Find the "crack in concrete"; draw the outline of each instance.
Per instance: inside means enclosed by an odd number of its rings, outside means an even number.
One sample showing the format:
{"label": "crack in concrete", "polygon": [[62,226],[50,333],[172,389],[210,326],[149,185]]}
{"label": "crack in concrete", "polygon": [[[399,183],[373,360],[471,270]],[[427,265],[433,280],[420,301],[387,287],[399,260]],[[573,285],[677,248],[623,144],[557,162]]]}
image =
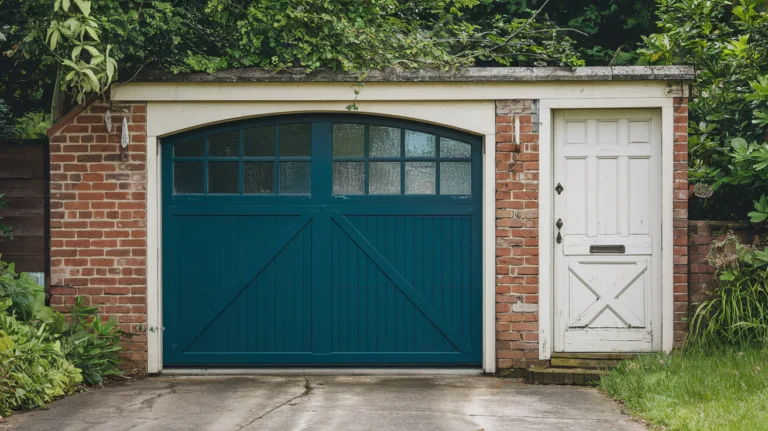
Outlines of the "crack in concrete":
{"label": "crack in concrete", "polygon": [[167,395],[171,395],[176,394],[176,389],[177,383],[169,383],[167,388],[168,392],[161,393],[152,395],[148,398],[141,401],[141,402],[129,404],[124,406],[117,406],[116,409],[119,414],[123,414],[127,410],[137,406],[140,406],[151,410],[158,399]]}
{"label": "crack in concrete", "polygon": [[234,430],[234,431],[238,431],[242,430],[257,421],[263,418],[282,407],[289,404],[295,400],[303,398],[307,396],[315,389],[311,386],[309,378],[305,377],[304,391],[300,394],[293,397],[268,410],[259,416],[255,417],[245,424]]}

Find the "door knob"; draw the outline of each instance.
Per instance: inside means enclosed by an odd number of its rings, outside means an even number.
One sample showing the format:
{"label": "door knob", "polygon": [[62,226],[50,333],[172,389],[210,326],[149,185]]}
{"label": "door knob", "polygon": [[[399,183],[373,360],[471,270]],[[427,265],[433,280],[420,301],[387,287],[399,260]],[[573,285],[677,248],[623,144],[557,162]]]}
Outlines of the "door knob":
{"label": "door knob", "polygon": [[562,241],[562,236],[560,231],[563,225],[563,222],[561,218],[559,218],[556,223],[556,226],[558,231],[556,239],[556,241],[559,245]]}
{"label": "door knob", "polygon": [[560,195],[564,189],[562,185],[559,182],[555,188],[555,192],[556,191],[558,195]]}

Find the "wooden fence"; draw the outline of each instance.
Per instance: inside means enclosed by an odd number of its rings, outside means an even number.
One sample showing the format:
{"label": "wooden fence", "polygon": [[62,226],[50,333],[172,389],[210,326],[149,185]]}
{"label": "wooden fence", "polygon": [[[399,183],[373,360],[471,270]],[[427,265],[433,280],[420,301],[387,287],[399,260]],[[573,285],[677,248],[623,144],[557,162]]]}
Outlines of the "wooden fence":
{"label": "wooden fence", "polygon": [[0,194],[5,194],[8,208],[0,209],[0,214],[3,223],[12,228],[13,239],[0,239],[0,252],[3,261],[16,263],[17,272],[44,273],[46,287],[49,279],[50,250],[49,243],[49,149],[47,138],[38,140],[0,141]]}

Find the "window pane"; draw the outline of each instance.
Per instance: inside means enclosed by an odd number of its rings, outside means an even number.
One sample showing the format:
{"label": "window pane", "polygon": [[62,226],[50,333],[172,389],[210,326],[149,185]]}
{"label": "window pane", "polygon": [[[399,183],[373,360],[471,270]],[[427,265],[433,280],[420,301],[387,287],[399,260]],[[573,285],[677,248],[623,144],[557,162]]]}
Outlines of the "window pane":
{"label": "window pane", "polygon": [[470,144],[446,138],[441,138],[440,143],[440,156],[447,158],[466,158],[471,157],[471,148]]}
{"label": "window pane", "polygon": [[440,169],[440,194],[471,194],[471,162],[441,162]]}
{"label": "window pane", "polygon": [[311,150],[311,124],[296,124],[294,125],[282,125],[278,126],[279,147],[279,153],[280,157],[306,157],[310,156]]}
{"label": "window pane", "polygon": [[310,162],[279,162],[279,181],[281,194],[310,194],[310,177],[311,173]]}
{"label": "window pane", "polygon": [[239,193],[239,162],[209,162],[208,167],[208,194],[235,194]]}
{"label": "window pane", "polygon": [[389,157],[400,157],[401,147],[401,142],[400,138],[401,134],[399,128],[376,126],[369,126],[369,133],[370,157],[374,158]]}
{"label": "window pane", "polygon": [[333,162],[333,194],[342,195],[359,195],[364,194],[364,162]]}
{"label": "window pane", "polygon": [[191,141],[182,142],[174,144],[174,156],[179,157],[204,157],[204,140],[201,138]]}
{"label": "window pane", "polygon": [[364,126],[355,124],[333,124],[333,157],[364,157]]}
{"label": "window pane", "polygon": [[275,126],[264,126],[266,127],[261,127],[249,129],[243,131],[244,145],[244,155],[248,157],[274,157],[275,141]]}
{"label": "window pane", "polygon": [[405,168],[405,194],[434,194],[436,178],[435,171],[435,162],[407,162]]}
{"label": "window pane", "polygon": [[204,192],[204,171],[203,162],[174,162],[174,172],[173,189],[175,194],[202,193]]}
{"label": "window pane", "polygon": [[369,194],[400,194],[401,187],[400,186],[400,162],[370,162],[369,169]]}
{"label": "window pane", "polygon": [[209,157],[239,157],[239,143],[240,131],[232,131],[211,135],[208,138],[209,147],[208,152]]}
{"label": "window pane", "polygon": [[244,193],[257,194],[270,194],[274,193],[274,162],[244,162]]}
{"label": "window pane", "polygon": [[406,157],[434,157],[436,154],[436,136],[429,134],[409,130],[405,130],[405,153]]}

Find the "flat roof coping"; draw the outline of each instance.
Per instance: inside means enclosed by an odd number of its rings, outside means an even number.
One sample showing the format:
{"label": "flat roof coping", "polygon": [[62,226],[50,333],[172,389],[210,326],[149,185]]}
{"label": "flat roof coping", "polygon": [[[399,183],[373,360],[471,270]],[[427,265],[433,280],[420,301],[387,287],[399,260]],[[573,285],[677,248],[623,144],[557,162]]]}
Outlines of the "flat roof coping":
{"label": "flat roof coping", "polygon": [[[434,69],[373,71],[362,78],[362,82],[515,82],[578,81],[624,81],[669,80],[689,81],[695,79],[695,70],[693,66],[596,66],[590,67],[480,67],[463,68],[451,71]],[[275,72],[260,68],[240,68],[224,70],[210,74],[205,73],[175,74],[168,72],[145,72],[131,82],[160,83],[211,83],[286,82],[357,82],[361,80],[358,74],[328,70],[318,70],[308,73],[303,69],[291,69]]]}

